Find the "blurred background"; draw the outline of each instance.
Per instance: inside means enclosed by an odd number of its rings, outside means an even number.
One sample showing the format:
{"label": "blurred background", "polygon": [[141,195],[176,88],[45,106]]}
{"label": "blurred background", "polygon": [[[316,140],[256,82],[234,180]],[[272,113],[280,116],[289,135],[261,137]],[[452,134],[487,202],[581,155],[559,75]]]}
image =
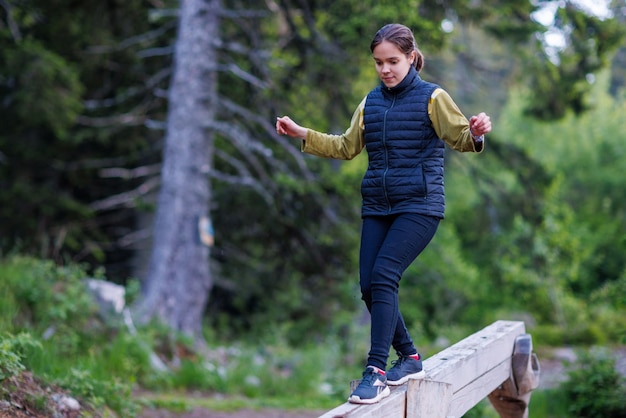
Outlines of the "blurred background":
{"label": "blurred background", "polygon": [[[374,0],[163,0],[84,2],[73,0],[0,0],[0,339],[0,394],[8,400],[26,373],[79,398],[85,411],[106,416],[146,416],[154,408],[181,414],[199,404],[214,411],[251,407],[321,411],[344,401],[350,380],[359,377],[369,346],[369,320],[359,296],[360,180],[368,161],[364,154],[347,163],[302,155],[299,141],[275,135],[274,119],[287,113],[302,126],[342,134],[359,102],[378,82],[368,46],[382,25],[395,21],[411,27],[426,61],[421,77],[445,88],[468,117],[484,110],[494,122],[483,154],[446,153],[447,215],[430,247],[409,267],[401,282],[401,310],[421,352],[427,357],[499,319],[524,321],[541,361],[557,369],[532,396],[531,417],[626,417],[623,358],[626,341],[626,137],[623,126],[626,109],[626,5],[625,1]],[[43,395],[20,403],[46,417],[52,407]],[[487,403],[474,408],[467,416],[497,417]]]}

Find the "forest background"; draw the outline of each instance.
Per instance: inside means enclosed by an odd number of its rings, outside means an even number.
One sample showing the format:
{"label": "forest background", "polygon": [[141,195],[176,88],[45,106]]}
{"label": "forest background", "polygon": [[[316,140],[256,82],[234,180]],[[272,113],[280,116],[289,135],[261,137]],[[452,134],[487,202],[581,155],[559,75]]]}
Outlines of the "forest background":
{"label": "forest background", "polygon": [[[67,0],[1,0],[0,5],[0,282],[6,297],[0,321],[5,341],[26,346],[13,336],[28,330],[47,355],[31,347],[17,350],[23,363],[43,376],[76,381],[76,371],[107,375],[93,366],[105,348],[137,364],[121,366],[117,377],[145,388],[192,388],[266,396],[280,394],[281,384],[267,385],[260,375],[270,367],[332,402],[343,399],[346,380],[362,366],[367,344],[367,319],[358,295],[359,183],[367,163],[364,155],[345,163],[301,155],[298,142],[275,135],[274,118],[287,113],[302,125],[341,134],[358,102],[377,82],[368,45],[379,26],[396,20],[411,27],[427,60],[421,77],[444,87],[468,116],[485,110],[495,126],[481,155],[446,153],[447,215],[431,245],[408,270],[402,280],[401,308],[418,345],[430,354],[498,319],[524,320],[536,346],[614,346],[626,343],[626,163],[624,130],[626,66],[624,1],[593,2],[600,10],[575,1],[303,1],[157,0],[86,3]],[[123,285],[141,337],[141,344],[110,324],[96,334],[79,290],[73,286],[87,276]],[[147,345],[179,379],[165,379],[139,360]],[[259,361],[237,368],[233,346]],[[83,359],[79,368],[55,365],[49,358]],[[315,362],[327,364],[333,376],[309,374]]]}

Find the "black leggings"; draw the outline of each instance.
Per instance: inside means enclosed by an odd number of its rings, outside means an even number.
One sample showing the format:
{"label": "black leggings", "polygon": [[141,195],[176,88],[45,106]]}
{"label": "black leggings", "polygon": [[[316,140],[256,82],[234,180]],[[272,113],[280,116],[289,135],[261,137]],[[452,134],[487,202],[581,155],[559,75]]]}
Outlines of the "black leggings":
{"label": "black leggings", "polygon": [[407,213],[391,216],[369,217],[363,218],[360,255],[360,284],[362,297],[371,315],[371,345],[367,364],[385,370],[391,345],[401,355],[415,354],[416,350],[399,310],[398,297],[399,282],[403,273],[429,243],[436,232],[440,219],[435,217],[417,214]]}

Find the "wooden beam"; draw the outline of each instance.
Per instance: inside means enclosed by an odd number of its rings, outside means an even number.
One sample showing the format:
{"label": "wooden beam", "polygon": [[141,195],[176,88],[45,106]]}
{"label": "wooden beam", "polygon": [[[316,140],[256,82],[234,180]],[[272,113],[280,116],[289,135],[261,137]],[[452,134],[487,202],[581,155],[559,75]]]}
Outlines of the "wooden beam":
{"label": "wooden beam", "polygon": [[410,380],[408,385],[409,387],[407,394],[410,392],[413,396],[407,396],[407,418],[444,418],[450,416],[450,406],[453,394],[451,384],[421,379],[416,380]]}
{"label": "wooden beam", "polygon": [[[524,322],[514,321],[497,321],[448,348],[425,360],[423,364],[429,380],[451,383],[455,393],[460,390],[504,361],[508,361],[510,366],[515,341],[517,336],[525,332]],[[501,381],[496,383],[494,387],[503,382]]]}
{"label": "wooden beam", "polygon": [[460,417],[510,377],[511,373],[511,363],[516,337],[525,333],[524,323],[519,321],[497,321],[480,331],[427,359],[423,363],[427,376],[422,380],[410,380],[407,384],[392,388],[391,395],[376,404],[370,405],[360,405],[345,403],[324,414],[319,418],[435,418]]}
{"label": "wooden beam", "polygon": [[390,387],[391,394],[376,404],[366,405],[353,404],[347,402],[320,416],[319,418],[353,418],[357,417],[362,418],[406,418],[406,397],[407,385],[400,385],[402,386]]}
{"label": "wooden beam", "polygon": [[514,345],[517,337],[525,332],[524,323],[519,321],[497,321],[492,324],[452,346],[425,360],[423,364],[427,375],[427,380],[451,384],[453,393],[450,410],[450,416],[460,417],[484,398],[502,383],[509,378]]}

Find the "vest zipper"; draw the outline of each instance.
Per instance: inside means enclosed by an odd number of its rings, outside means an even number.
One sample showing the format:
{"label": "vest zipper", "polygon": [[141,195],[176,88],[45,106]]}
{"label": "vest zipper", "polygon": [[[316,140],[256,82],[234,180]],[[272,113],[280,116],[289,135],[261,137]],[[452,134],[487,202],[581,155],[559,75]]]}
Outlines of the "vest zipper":
{"label": "vest zipper", "polygon": [[382,139],[382,143],[384,151],[385,161],[385,167],[382,178],[382,185],[384,193],[388,208],[387,210],[388,214],[391,213],[392,207],[388,195],[386,180],[386,178],[389,168],[389,162],[388,151],[386,141],[387,119],[387,115],[389,111],[393,108],[395,104],[396,97],[397,96],[393,95],[393,99],[391,105],[385,110],[383,122]]}

